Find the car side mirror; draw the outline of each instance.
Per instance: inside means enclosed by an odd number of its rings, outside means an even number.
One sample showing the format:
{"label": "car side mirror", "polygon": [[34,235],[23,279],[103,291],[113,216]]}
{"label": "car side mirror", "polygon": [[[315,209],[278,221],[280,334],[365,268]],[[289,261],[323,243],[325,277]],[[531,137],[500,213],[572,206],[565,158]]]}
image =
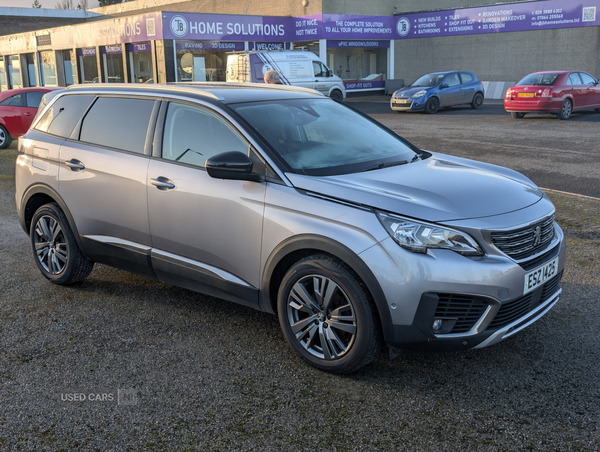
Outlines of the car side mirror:
{"label": "car side mirror", "polygon": [[252,160],[245,154],[239,151],[230,151],[221,153],[209,158],[205,163],[205,168],[210,177],[214,178],[230,180],[243,180],[260,182],[264,180],[264,176],[252,172],[253,164]]}
{"label": "car side mirror", "polygon": [[326,77],[331,77],[333,76],[332,71],[331,69],[328,69],[326,75]]}
{"label": "car side mirror", "polygon": [[440,89],[444,89],[449,88],[449,85],[447,84],[442,84],[440,87]]}

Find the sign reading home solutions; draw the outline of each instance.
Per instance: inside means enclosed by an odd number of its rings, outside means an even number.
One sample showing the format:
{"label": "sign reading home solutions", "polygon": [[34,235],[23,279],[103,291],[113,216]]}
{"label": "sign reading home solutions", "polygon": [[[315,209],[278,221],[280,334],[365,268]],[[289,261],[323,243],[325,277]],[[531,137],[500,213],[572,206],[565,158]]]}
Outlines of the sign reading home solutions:
{"label": "sign reading home solutions", "polygon": [[523,31],[590,26],[600,26],[600,15],[596,14],[600,7],[600,0],[547,0],[541,1],[510,4],[413,14],[407,14],[395,17],[396,23],[394,29],[399,39],[476,34]]}

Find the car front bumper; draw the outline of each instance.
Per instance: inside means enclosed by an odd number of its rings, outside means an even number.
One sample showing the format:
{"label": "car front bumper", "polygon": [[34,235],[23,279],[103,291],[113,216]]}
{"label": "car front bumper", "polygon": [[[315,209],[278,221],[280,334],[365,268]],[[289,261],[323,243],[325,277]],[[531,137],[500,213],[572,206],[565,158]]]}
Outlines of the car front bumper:
{"label": "car front bumper", "polygon": [[[426,254],[411,253],[403,249],[390,238],[361,254],[361,258],[369,265],[378,279],[385,295],[393,325],[394,338],[386,337],[386,342],[393,351],[407,350],[424,352],[462,350],[485,347],[507,338],[536,321],[549,311],[557,301],[561,292],[560,284],[565,262],[565,238],[558,225],[554,223],[555,237],[544,258],[535,268],[558,258],[558,269],[553,277],[532,291],[524,294],[524,281],[531,268],[526,269],[501,253],[473,258],[468,258],[447,250],[431,250]],[[453,327],[434,332],[433,324],[436,319],[442,319]],[[454,329],[459,323],[464,326],[457,334]]]}
{"label": "car front bumper", "polygon": [[400,99],[392,98],[390,101],[390,106],[392,110],[397,111],[419,111],[424,109],[426,103],[423,98],[419,98],[414,100],[412,99]]}

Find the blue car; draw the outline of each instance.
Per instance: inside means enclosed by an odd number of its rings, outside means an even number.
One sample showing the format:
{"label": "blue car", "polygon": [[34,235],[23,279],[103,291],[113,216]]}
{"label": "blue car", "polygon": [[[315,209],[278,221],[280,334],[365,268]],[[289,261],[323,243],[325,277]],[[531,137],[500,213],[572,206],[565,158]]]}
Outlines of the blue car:
{"label": "blue car", "polygon": [[392,110],[399,111],[424,111],[429,114],[437,113],[438,109],[452,106],[470,104],[473,109],[478,109],[483,105],[484,95],[483,85],[472,72],[460,71],[446,71],[425,74],[409,85],[400,89],[393,94],[390,103]]}

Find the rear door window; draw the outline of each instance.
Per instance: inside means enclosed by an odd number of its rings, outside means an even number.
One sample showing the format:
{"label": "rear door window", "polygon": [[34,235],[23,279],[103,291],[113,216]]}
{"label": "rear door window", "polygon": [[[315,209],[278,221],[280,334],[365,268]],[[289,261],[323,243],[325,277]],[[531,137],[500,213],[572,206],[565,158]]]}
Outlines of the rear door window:
{"label": "rear door window", "polygon": [[30,108],[38,108],[40,104],[42,98],[45,93],[43,92],[35,91],[31,91],[26,93],[26,106]]}
{"label": "rear door window", "polygon": [[567,85],[571,86],[576,85],[580,85],[581,83],[581,81],[577,73],[574,73],[570,74],[567,81]]}
{"label": "rear door window", "polygon": [[68,95],[60,98],[54,103],[50,107],[43,115],[33,129],[48,133],[62,137],[68,137],[92,101],[96,97],[93,95]]}
{"label": "rear door window", "polygon": [[153,111],[155,100],[151,99],[144,99],[99,97],[86,115],[81,126],[80,141],[111,148],[142,154],[144,153],[149,124]]}

